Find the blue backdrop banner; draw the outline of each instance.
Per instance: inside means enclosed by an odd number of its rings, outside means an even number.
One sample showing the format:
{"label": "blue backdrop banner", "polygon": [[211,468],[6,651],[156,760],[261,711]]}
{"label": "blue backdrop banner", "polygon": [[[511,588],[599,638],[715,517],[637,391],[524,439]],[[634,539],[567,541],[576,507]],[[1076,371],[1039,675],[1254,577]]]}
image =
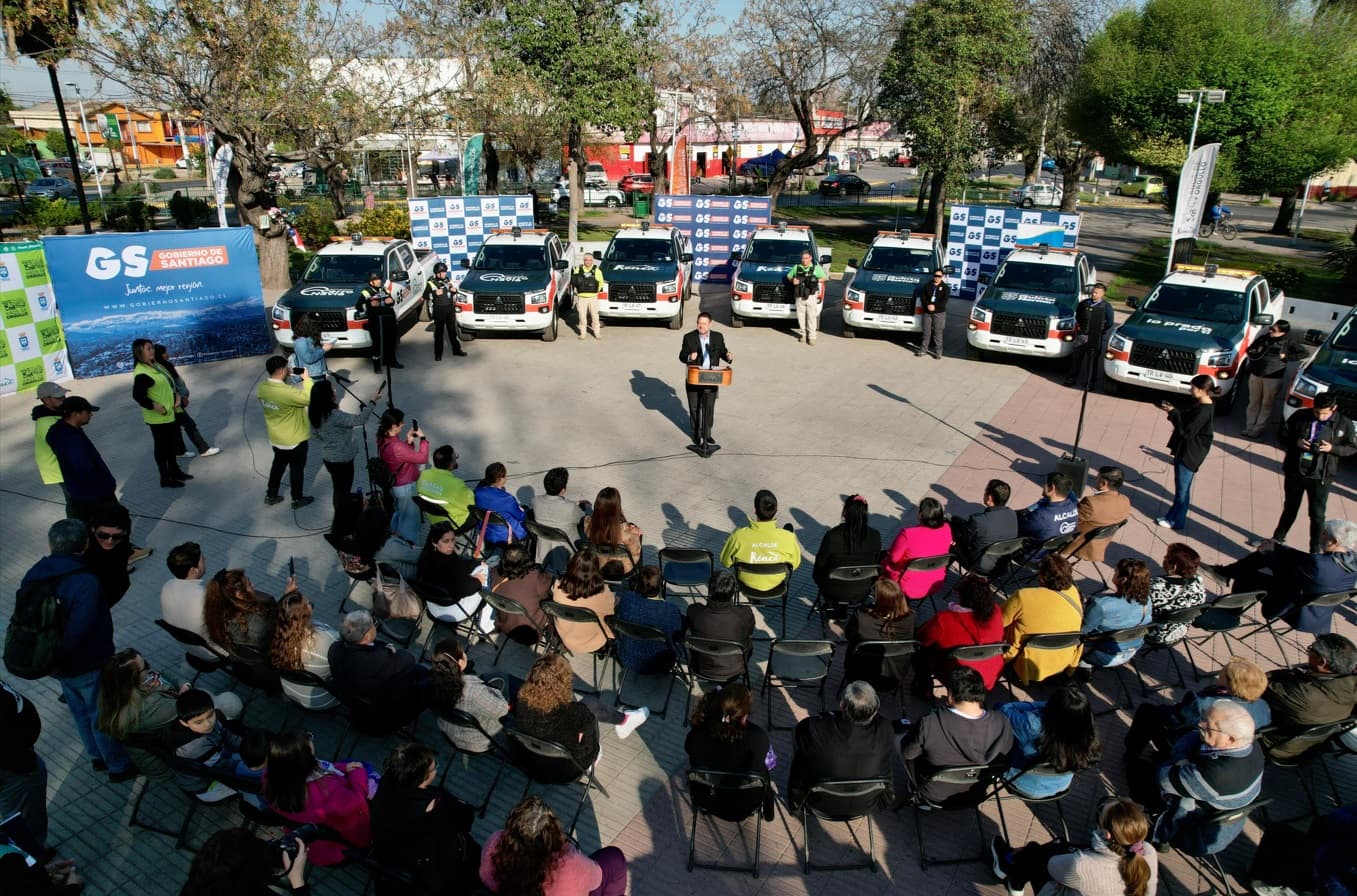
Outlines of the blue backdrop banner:
{"label": "blue backdrop banner", "polygon": [[130,345],[135,338],[149,338],[166,345],[175,364],[190,364],[271,353],[277,349],[266,318],[258,261],[251,227],[45,237],[43,243],[76,378],[122,373],[133,368]]}
{"label": "blue backdrop banner", "polygon": [[493,229],[519,226],[526,230],[535,227],[532,197],[528,195],[441,197],[408,200],[413,247],[419,250],[432,250],[448,263],[453,280],[459,283],[466,273],[460,266],[462,259],[473,259]]}
{"label": "blue backdrop banner", "polygon": [[732,252],[742,250],[756,226],[771,223],[771,201],[765,197],[693,195],[660,195],[655,198],[656,224],[676,227],[687,236],[693,248],[695,281],[730,283],[733,273],[730,257]]}
{"label": "blue backdrop banner", "polygon": [[1045,243],[1052,247],[1074,248],[1077,244],[1081,216],[1076,213],[1031,210],[1011,207],[952,206],[947,233],[946,263],[960,268],[960,275],[949,279],[955,295],[967,301],[976,300],[979,275],[992,275],[1002,260],[1015,248]]}

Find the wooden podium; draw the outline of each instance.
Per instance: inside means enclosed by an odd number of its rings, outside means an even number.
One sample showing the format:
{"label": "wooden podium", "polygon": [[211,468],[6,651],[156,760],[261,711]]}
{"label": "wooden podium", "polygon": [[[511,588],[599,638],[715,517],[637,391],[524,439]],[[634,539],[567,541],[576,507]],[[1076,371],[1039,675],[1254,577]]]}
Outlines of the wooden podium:
{"label": "wooden podium", "polygon": [[709,369],[689,364],[686,383],[695,386],[729,386],[732,382],[732,368],[726,367]]}

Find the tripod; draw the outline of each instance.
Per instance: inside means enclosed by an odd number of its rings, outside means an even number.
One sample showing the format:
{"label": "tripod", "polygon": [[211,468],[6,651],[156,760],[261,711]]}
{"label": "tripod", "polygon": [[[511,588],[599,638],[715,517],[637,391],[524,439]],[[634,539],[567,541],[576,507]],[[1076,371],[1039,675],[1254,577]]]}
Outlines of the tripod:
{"label": "tripod", "polygon": [[1092,314],[1088,315],[1087,341],[1084,346],[1084,353],[1081,357],[1081,369],[1077,372],[1081,381],[1077,383],[1081,391],[1080,407],[1073,444],[1069,454],[1063,455],[1057,465],[1059,470],[1072,478],[1076,486],[1076,497],[1082,494],[1087,480],[1088,459],[1078,456],[1089,392],[1097,371],[1097,365],[1102,363],[1104,326],[1103,316],[1100,312],[1096,317]]}
{"label": "tripod", "polygon": [[[373,494],[376,490],[372,481],[371,470],[372,459],[370,453],[367,434],[366,425],[368,403],[362,401],[349,387],[354,382],[332,371],[331,376],[343,391],[358,403],[361,419],[364,421],[362,425],[362,441],[365,458],[365,465],[364,469],[369,479],[368,494]],[[390,383],[390,369],[387,367],[387,386],[388,392]],[[388,393],[388,407],[391,407]]]}

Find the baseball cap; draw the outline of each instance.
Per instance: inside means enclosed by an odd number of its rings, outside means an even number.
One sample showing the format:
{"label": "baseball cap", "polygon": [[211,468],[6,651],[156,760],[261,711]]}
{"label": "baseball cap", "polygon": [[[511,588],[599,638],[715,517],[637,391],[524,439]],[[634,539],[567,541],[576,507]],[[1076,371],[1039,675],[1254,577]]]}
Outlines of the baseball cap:
{"label": "baseball cap", "polygon": [[68,390],[51,381],[47,381],[40,384],[35,392],[38,399],[59,398],[64,398],[69,394]]}
{"label": "baseball cap", "polygon": [[60,412],[63,416],[72,413],[86,411],[94,412],[99,410],[99,407],[92,405],[87,399],[77,396],[66,397],[60,408]]}

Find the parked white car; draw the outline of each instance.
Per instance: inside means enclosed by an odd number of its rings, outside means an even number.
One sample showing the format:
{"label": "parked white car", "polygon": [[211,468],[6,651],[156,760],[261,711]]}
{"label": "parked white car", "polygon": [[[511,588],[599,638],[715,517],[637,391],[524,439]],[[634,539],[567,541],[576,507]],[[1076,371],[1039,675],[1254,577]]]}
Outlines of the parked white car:
{"label": "parked white car", "polygon": [[1044,207],[1058,207],[1063,199],[1063,189],[1053,184],[1040,182],[1025,185],[1010,191],[1010,201],[1023,208]]}

